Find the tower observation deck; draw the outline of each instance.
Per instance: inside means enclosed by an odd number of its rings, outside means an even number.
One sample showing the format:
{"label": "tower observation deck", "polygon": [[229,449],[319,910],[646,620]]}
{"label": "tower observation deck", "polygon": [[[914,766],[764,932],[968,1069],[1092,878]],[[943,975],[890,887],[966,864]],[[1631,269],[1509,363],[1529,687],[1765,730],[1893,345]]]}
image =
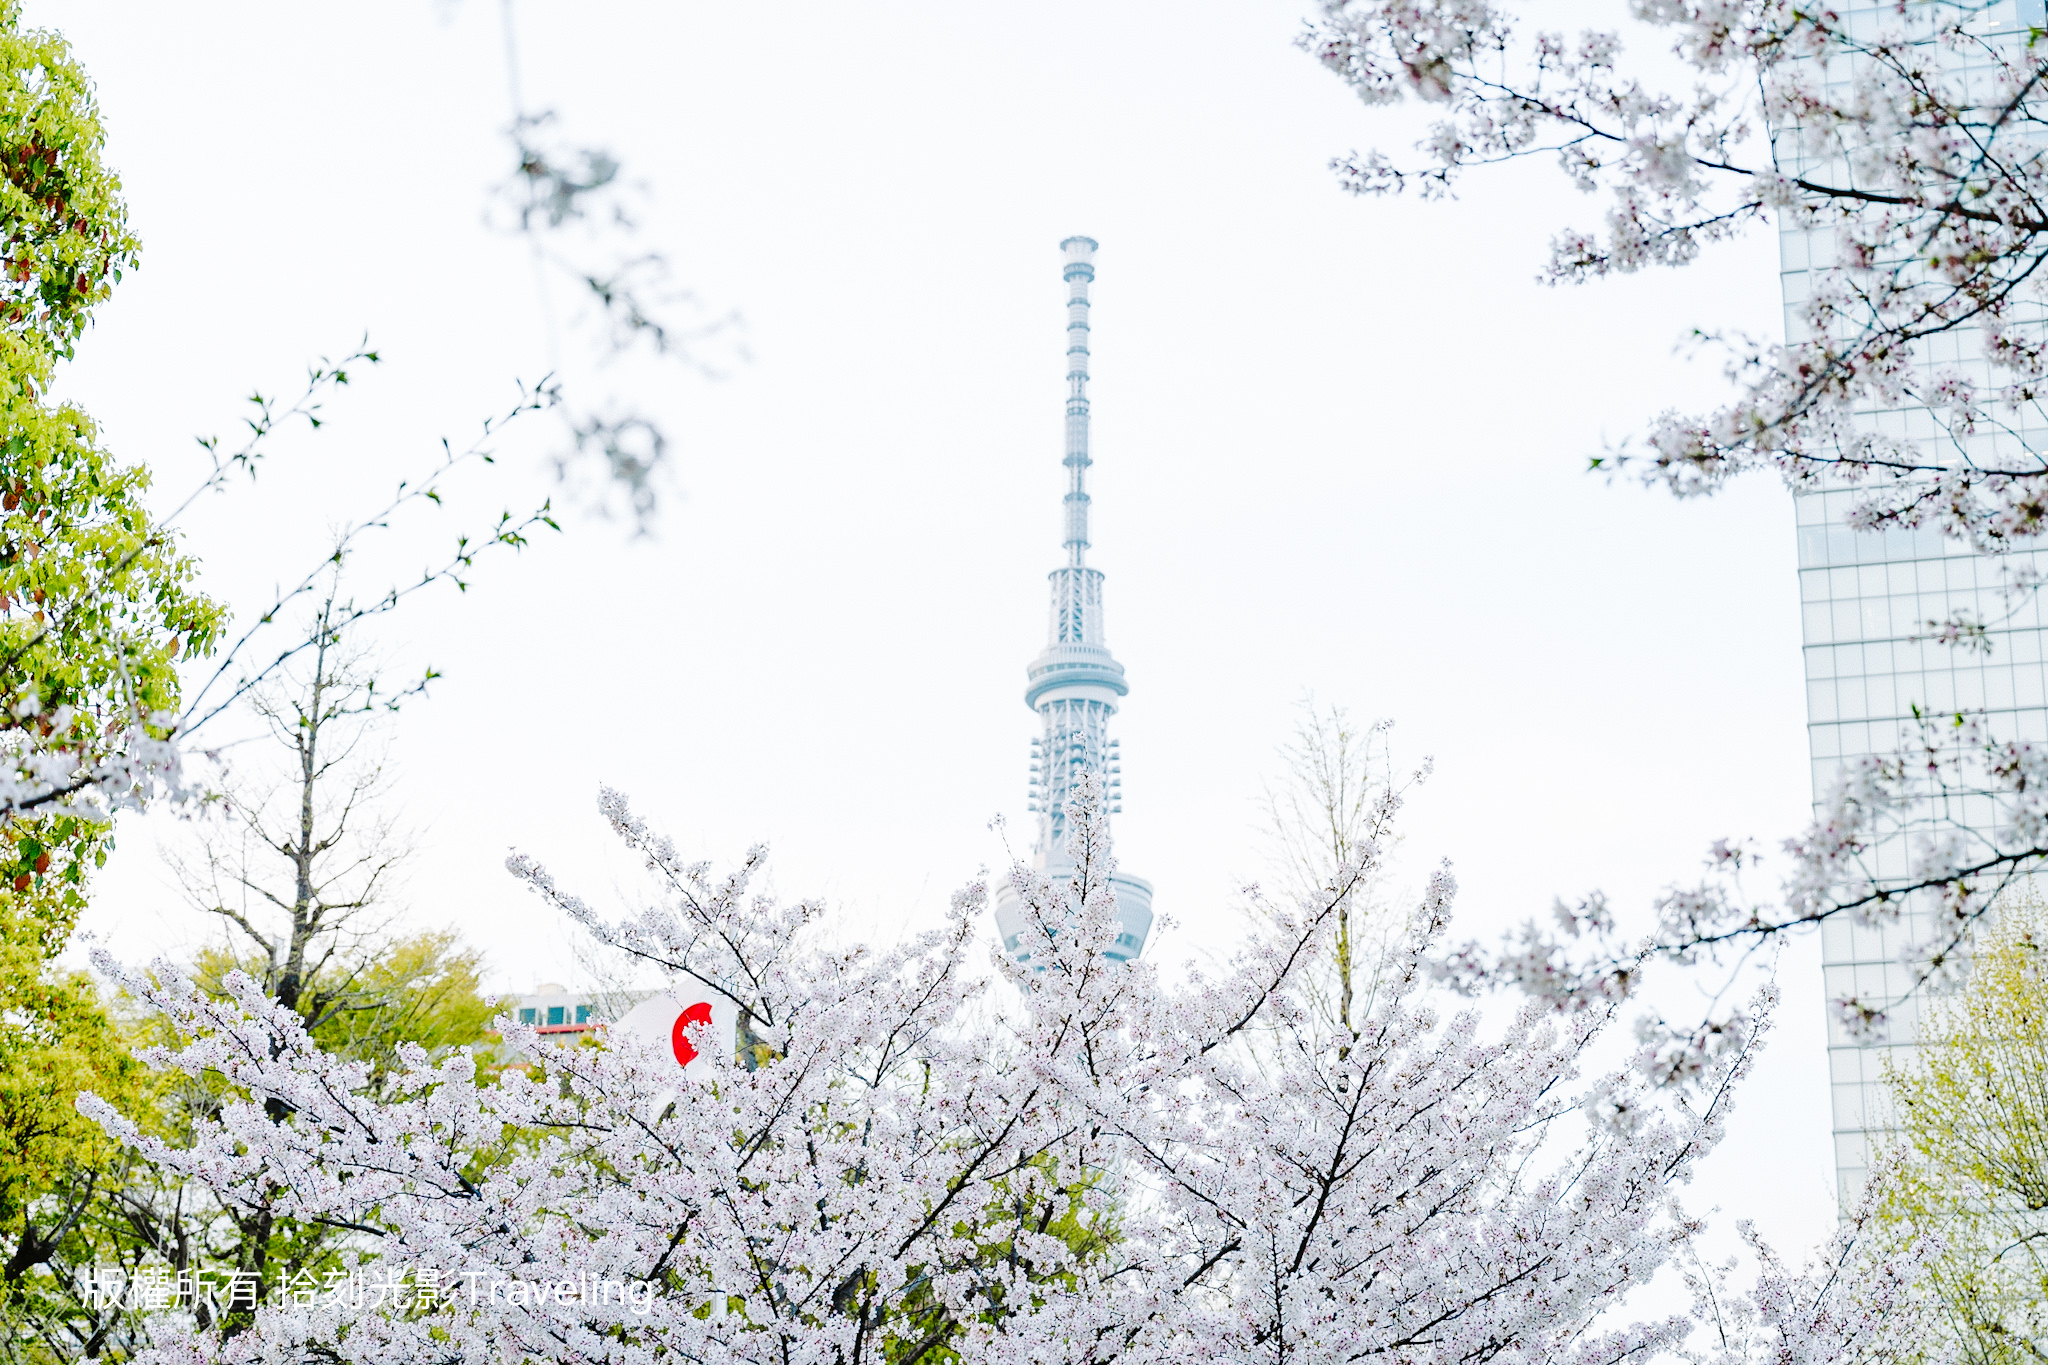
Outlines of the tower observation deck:
{"label": "tower observation deck", "polygon": [[[1090,288],[1097,242],[1077,235],[1062,242],[1067,289],[1067,387],[1064,446],[1067,487],[1063,507],[1065,563],[1050,573],[1051,605],[1047,646],[1029,666],[1024,700],[1041,718],[1041,735],[1033,741],[1029,808],[1038,818],[1033,862],[1051,877],[1070,872],[1066,807],[1084,771],[1096,773],[1111,813],[1120,812],[1120,755],[1107,729],[1128,689],[1123,669],[1104,642],[1103,572],[1088,566],[1090,498],[1086,490],[1086,472],[1091,465],[1089,396]],[[1152,924],[1152,884],[1118,870],[1110,880],[1118,902],[1119,934],[1106,955],[1121,961],[1139,956]],[[995,917],[1006,948],[1016,952],[1024,920],[1014,890],[1004,884],[996,889]]]}

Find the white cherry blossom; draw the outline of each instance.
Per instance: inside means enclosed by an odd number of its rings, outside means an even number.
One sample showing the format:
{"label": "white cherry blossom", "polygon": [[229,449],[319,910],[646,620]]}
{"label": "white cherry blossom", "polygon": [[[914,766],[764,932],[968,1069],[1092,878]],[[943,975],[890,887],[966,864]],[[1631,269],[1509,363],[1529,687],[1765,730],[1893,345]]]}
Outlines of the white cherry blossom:
{"label": "white cherry blossom", "polygon": [[[1267,918],[1226,968],[1169,985],[1152,965],[1103,956],[1116,931],[1100,788],[1088,778],[1070,810],[1075,879],[1058,885],[1022,865],[1011,874],[1028,914],[1023,963],[991,944],[984,884],[963,889],[939,924],[890,949],[833,946],[821,903],[782,904],[753,890],[762,850],[722,877],[681,855],[607,791],[602,810],[663,890],[657,905],[608,921],[524,855],[510,865],[536,892],[616,946],[727,993],[743,1013],[742,1046],[692,1081],[640,1040],[556,1049],[508,1018],[506,1044],[535,1063],[490,1073],[479,1057],[406,1055],[396,1087],[369,1095],[362,1066],[323,1053],[247,979],[210,999],[160,963],[145,974],[100,961],[189,1040],[156,1061],[225,1077],[233,1096],[185,1147],[136,1131],[96,1100],[85,1103],[116,1134],[231,1201],[264,1195],[289,1217],[336,1226],[385,1281],[471,1288],[397,1303],[298,1302],[271,1287],[251,1327],[233,1336],[173,1330],[155,1360],[846,1362],[925,1359],[941,1347],[976,1361],[1500,1360],[1612,1365],[1679,1348],[1696,1319],[1632,1315],[1627,1300],[1696,1235],[1673,1195],[1717,1140],[1756,1036],[1719,1053],[1685,1090],[1594,1063],[1612,1010],[1560,1015],[1532,1002],[1499,1029],[1432,1004],[1422,963],[1445,930],[1455,888],[1447,870],[1432,878],[1388,987],[1354,1036],[1329,1040],[1297,988],[1347,887]],[[1338,880],[1364,876],[1381,856],[1374,844]],[[579,1286],[632,1286],[598,1302]]]}

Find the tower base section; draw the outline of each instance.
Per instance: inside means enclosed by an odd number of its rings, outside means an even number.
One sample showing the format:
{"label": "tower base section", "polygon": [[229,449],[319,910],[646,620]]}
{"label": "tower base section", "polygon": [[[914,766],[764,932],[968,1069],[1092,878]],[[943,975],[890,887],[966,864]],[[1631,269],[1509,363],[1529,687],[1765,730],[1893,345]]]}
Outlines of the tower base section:
{"label": "tower base section", "polygon": [[[1128,961],[1141,955],[1153,921],[1153,885],[1144,879],[1118,870],[1110,879],[1116,902],[1118,926],[1117,937],[1103,954],[1115,961]],[[1020,936],[1025,925],[1023,908],[1014,888],[1005,881],[994,888],[994,917],[1005,950],[1021,962],[1028,961],[1028,954],[1020,949]]]}

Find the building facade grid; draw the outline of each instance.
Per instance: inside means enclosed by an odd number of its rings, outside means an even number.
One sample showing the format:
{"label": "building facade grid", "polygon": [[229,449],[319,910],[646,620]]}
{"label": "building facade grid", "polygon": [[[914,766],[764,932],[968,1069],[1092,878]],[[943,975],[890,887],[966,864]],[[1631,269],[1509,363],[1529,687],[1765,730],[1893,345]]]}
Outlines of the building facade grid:
{"label": "building facade grid", "polygon": [[[2048,620],[2038,593],[2009,595],[2007,570],[2048,566],[2038,553],[2021,552],[1993,562],[1931,530],[1857,531],[1844,523],[1857,495],[1851,488],[1802,490],[1794,500],[1813,797],[1818,806],[1840,779],[1845,762],[1894,751],[1917,736],[1919,716],[1981,712],[1993,735],[2048,742]],[[1828,921],[1821,934],[1826,996],[1893,1001],[1885,1029],[1869,1037],[1853,1036],[1839,1018],[1829,1017],[1828,1049],[1838,1193],[1846,1208],[1863,1184],[1873,1146],[1889,1123],[1884,1079],[1887,1063],[1909,1065],[1920,1019],[1913,967],[1903,955],[1929,928],[1925,915],[1912,910],[1886,926]],[[1856,414],[1864,429],[1914,442],[1932,460],[1996,463],[2048,447],[2048,424],[2037,409],[2019,414],[2007,432],[1986,431],[1958,440],[1926,408],[1870,406]],[[1788,223],[1779,232],[1782,297],[1787,341],[1808,339],[1804,307],[1813,296],[1815,275],[1838,260],[1834,228]],[[1924,339],[1913,359],[1922,382],[1940,371],[1958,371],[1985,391],[1998,386],[1979,331],[1964,328]],[[1849,168],[1841,158],[1803,154],[1788,137],[1779,141],[1780,168],[1812,178],[1851,184]],[[1989,796],[1961,794],[1926,816],[1988,834],[1999,814]],[[2044,23],[2042,0],[2001,0],[1987,12],[2013,43]],[[1940,644],[1932,626],[1961,613],[1985,624],[1987,651]],[[1854,34],[1868,38],[1898,21],[1890,5],[1852,4],[1838,12]],[[1874,848],[1869,861],[1879,877],[1902,876],[1910,863],[1909,833]],[[1834,61],[1824,75],[1829,94],[1847,96],[1854,74],[1848,61]],[[1988,73],[1989,64],[1950,53],[1949,73],[1963,82]]]}

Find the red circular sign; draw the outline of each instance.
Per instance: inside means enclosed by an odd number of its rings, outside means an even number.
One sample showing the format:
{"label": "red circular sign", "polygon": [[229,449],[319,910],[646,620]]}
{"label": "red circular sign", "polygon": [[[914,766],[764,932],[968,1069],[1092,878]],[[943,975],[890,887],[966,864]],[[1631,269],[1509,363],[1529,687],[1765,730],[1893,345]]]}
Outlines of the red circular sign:
{"label": "red circular sign", "polygon": [[712,1017],[712,1008],[709,1002],[699,1002],[686,1007],[677,1018],[672,1029],[672,1045],[674,1054],[679,1064],[686,1066],[699,1055],[688,1039],[687,1028],[694,1024],[710,1024]]}

